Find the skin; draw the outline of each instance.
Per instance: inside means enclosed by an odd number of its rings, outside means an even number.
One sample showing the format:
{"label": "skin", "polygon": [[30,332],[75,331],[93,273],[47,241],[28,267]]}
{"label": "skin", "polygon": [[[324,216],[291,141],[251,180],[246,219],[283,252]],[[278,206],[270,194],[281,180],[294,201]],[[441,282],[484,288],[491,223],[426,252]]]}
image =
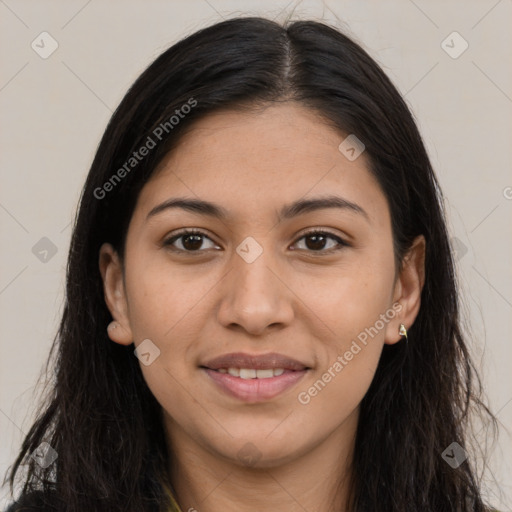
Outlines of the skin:
{"label": "skin", "polygon": [[[102,246],[99,260],[107,304],[117,325],[108,329],[111,341],[125,345],[151,339],[161,353],[148,367],[140,363],[145,380],[164,411],[166,432],[175,460],[169,471],[182,511],[218,512],[266,510],[270,502],[277,511],[313,511],[344,510],[360,403],[372,381],[383,346],[400,342],[399,323],[411,327],[418,313],[424,278],[425,239],[418,237],[406,257],[400,275],[395,268],[389,210],[386,197],[369,171],[365,154],[350,162],[337,148],[345,136],[312,111],[292,102],[249,111],[222,111],[197,121],[142,189],[129,226],[123,263],[109,243]],[[299,360],[311,368],[297,385],[274,398],[260,403],[247,403],[222,393],[198,366],[210,358],[232,352],[264,353],[277,352]],[[401,309],[306,406],[297,399],[299,392],[307,391],[350,346],[354,339],[398,303]],[[368,216],[348,209],[323,209],[280,220],[276,212],[296,200],[335,194],[360,206]],[[222,220],[179,209],[167,209],[147,219],[150,210],[173,197],[200,198],[223,206],[230,215]],[[198,228],[206,235],[194,254],[186,253],[184,238],[174,241],[176,252],[162,243],[181,228]],[[249,264],[235,250],[247,236],[254,237],[264,252]],[[329,238],[318,249],[302,232],[324,229],[351,244],[332,251],[339,243]],[[249,463],[239,455],[240,449],[253,455]]]}

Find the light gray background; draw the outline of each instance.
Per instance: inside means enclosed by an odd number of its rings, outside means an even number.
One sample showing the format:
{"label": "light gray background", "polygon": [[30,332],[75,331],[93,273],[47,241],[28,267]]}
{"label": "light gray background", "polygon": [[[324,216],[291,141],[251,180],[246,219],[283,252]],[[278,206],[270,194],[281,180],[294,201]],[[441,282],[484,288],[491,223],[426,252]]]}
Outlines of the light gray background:
{"label": "light gray background", "polygon": [[[65,264],[71,230],[70,225],[85,176],[110,115],[134,79],[163,50],[182,37],[223,18],[252,14],[283,20],[293,12],[293,17],[323,19],[356,39],[380,63],[405,96],[416,117],[445,194],[451,233],[459,250],[458,267],[467,317],[473,332],[472,352],[481,371],[490,406],[504,426],[485,477],[493,503],[503,511],[512,511],[512,447],[510,429],[512,422],[512,315],[511,216],[512,204],[511,145],[512,139],[511,0],[451,1],[402,0],[386,1],[247,1],[213,0],[167,1],[54,1],[0,0],[0,53],[1,57],[0,104],[2,119],[0,163],[1,175],[0,204],[1,247],[0,288],[0,469],[2,475],[12,461],[29,426],[38,392],[34,387],[50,347],[62,309]],[[32,248],[44,236],[56,246],[56,255],[35,255]],[[50,40],[40,35],[45,30],[58,42],[58,49],[45,60],[31,48],[33,40],[41,53],[50,49]],[[447,54],[462,49],[463,41],[448,35],[456,30],[470,46],[457,59]]]}

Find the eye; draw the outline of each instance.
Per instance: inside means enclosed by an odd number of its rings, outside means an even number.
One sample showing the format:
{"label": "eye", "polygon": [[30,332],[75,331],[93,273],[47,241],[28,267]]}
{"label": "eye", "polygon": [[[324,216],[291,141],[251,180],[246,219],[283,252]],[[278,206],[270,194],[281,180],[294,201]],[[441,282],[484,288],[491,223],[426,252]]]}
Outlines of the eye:
{"label": "eye", "polygon": [[[163,245],[167,247],[170,246],[173,250],[185,252],[203,252],[199,249],[205,249],[204,245],[204,240],[208,240],[212,243],[206,249],[219,248],[204,232],[197,230],[183,230],[164,241]],[[176,241],[179,245],[174,245]]]}
{"label": "eye", "polygon": [[[207,249],[220,249],[204,232],[198,230],[188,229],[175,234],[171,237],[164,241],[163,245],[169,247],[178,252],[186,252],[190,253],[197,252],[202,252]],[[305,247],[299,247],[300,250],[305,250],[311,252],[331,253],[350,245],[341,238],[327,231],[316,230],[305,233],[295,244],[299,244],[303,239],[305,242]],[[210,242],[210,246],[205,247],[204,243],[206,239]]]}
{"label": "eye", "polygon": [[305,247],[299,247],[299,249],[317,252],[330,253],[341,249],[350,245],[339,237],[327,231],[316,230],[305,233],[303,235],[296,243],[296,244],[303,240],[305,241]]}

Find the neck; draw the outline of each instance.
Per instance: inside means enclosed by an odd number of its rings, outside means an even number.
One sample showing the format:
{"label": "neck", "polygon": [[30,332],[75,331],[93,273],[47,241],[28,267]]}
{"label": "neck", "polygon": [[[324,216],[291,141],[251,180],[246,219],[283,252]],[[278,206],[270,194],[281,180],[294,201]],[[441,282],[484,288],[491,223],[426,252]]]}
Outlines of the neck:
{"label": "neck", "polygon": [[358,415],[358,409],[325,440],[284,463],[264,463],[259,461],[258,467],[248,467],[202,448],[170,419],[167,424],[173,462],[170,467],[171,481],[177,495],[177,500],[183,512],[237,512],[242,509],[246,512],[254,512],[268,509],[270,503],[273,509],[283,512],[304,512],[305,510],[319,512],[345,511],[350,481],[350,472]]}

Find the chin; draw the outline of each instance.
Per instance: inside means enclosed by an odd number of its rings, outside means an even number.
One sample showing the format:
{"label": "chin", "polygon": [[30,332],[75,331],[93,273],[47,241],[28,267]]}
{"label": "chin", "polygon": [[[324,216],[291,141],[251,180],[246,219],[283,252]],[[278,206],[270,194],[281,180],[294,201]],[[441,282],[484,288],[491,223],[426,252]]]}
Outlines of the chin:
{"label": "chin", "polygon": [[268,469],[278,467],[294,460],[307,450],[305,445],[298,446],[296,442],[290,443],[290,440],[297,439],[297,436],[288,435],[286,442],[282,438],[270,440],[266,435],[261,434],[258,436],[241,436],[229,441],[229,446],[212,446],[213,451],[217,452],[219,456],[241,467],[245,467],[249,469]]}

